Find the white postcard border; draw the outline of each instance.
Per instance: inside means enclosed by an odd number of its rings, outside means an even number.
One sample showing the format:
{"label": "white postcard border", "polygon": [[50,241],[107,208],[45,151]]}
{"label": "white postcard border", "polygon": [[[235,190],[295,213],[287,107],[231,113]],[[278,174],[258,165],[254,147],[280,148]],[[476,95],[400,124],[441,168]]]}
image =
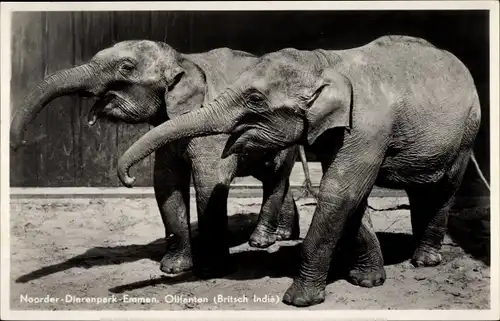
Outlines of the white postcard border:
{"label": "white postcard border", "polygon": [[[499,207],[499,133],[499,69],[499,3],[494,1],[328,1],[235,1],[233,2],[23,2],[1,2],[1,9],[1,131],[0,143],[1,151],[1,276],[1,319],[45,320],[152,319],[238,320],[275,319],[296,320],[333,318],[337,320],[376,320],[383,319],[406,320],[474,320],[499,319],[499,289],[500,280],[499,273],[500,242],[499,231],[500,226]],[[11,30],[10,24],[12,11],[130,11],[175,10],[197,11],[210,10],[260,10],[264,11],[277,10],[422,10],[471,10],[475,9],[490,10],[490,104],[491,212],[491,297],[489,310],[316,310],[301,309],[269,311],[18,311],[10,310],[10,245],[9,146],[11,54],[10,36]]]}

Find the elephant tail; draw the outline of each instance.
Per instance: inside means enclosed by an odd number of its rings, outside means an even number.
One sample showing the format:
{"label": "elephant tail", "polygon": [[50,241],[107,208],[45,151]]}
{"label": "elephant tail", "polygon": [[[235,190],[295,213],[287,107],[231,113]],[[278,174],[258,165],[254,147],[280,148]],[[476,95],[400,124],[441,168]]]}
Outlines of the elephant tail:
{"label": "elephant tail", "polygon": [[484,176],[475,157],[474,153],[471,153],[471,160],[474,165],[475,169],[476,169],[481,180],[485,185],[490,192],[490,186],[488,182]]}
{"label": "elephant tail", "polygon": [[300,144],[299,149],[299,155],[302,165],[305,177],[304,183],[303,183],[302,187],[303,191],[299,199],[310,195],[317,199],[317,194],[313,187],[309,170],[306,156],[304,146]]}

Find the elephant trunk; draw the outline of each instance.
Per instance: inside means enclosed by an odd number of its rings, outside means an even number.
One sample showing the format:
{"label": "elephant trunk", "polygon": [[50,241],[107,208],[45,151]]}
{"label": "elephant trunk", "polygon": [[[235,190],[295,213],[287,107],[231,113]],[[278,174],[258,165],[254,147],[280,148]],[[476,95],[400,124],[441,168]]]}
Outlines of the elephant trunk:
{"label": "elephant trunk", "polygon": [[10,131],[11,143],[11,148],[15,150],[25,143],[23,139],[25,127],[32,122],[36,116],[49,102],[58,97],[76,92],[90,89],[94,73],[92,66],[88,64],[87,64],[58,72],[46,78],[33,90],[29,94],[21,106],[12,119]]}
{"label": "elephant trunk", "polygon": [[180,116],[166,122],[152,129],[135,142],[122,156],[119,160],[117,168],[118,172],[118,176],[123,185],[131,188],[136,178],[129,176],[129,171],[131,167],[161,147],[169,143],[180,139],[214,135],[224,133],[229,133],[243,114],[242,108],[234,108],[237,104],[234,93],[229,90],[208,105],[189,113]]}

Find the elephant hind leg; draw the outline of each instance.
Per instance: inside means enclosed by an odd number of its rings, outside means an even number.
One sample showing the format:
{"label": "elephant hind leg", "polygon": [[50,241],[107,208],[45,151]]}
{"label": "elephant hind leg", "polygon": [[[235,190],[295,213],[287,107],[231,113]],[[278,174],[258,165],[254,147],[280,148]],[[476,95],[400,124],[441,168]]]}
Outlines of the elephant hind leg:
{"label": "elephant hind leg", "polygon": [[282,206],[280,210],[280,218],[278,223],[278,227],[276,233],[277,240],[289,240],[298,239],[300,234],[299,217],[298,209],[290,188],[289,188],[285,196]]}
{"label": "elephant hind leg", "polygon": [[410,201],[412,230],[415,250],[411,261],[414,266],[433,266],[438,265],[442,259],[440,252],[441,244],[445,236],[448,213],[452,203],[452,193],[440,193],[434,188],[428,188],[407,189],[407,193]]}
{"label": "elephant hind leg", "polygon": [[288,186],[281,186],[289,184],[288,181],[284,182],[275,189],[272,183],[264,181],[263,184],[263,200],[257,225],[249,240],[249,246],[257,248],[267,248],[276,242],[278,238],[276,232],[277,232],[280,216],[280,210],[284,201],[286,191],[288,190]]}
{"label": "elephant hind leg", "polygon": [[351,235],[356,235],[355,239],[348,237],[343,240],[344,245],[340,245],[343,259],[345,259],[343,268],[347,268],[347,280],[353,284],[368,288],[381,285],[385,282],[386,274],[384,267],[384,262],[382,252],[379,241],[373,228],[366,200],[361,203],[356,212],[355,216],[362,215],[361,224],[351,227],[355,229],[359,226],[357,234],[353,233]]}
{"label": "elephant hind leg", "polygon": [[[276,156],[275,161],[278,167],[267,168],[259,173],[254,173],[255,177],[262,181],[263,187],[263,201],[257,225],[249,240],[249,246],[259,248],[265,248],[270,246],[280,239],[288,238],[292,236],[293,226],[294,221],[297,221],[297,230],[298,228],[298,212],[290,188],[289,178],[298,153],[298,148],[294,147],[282,151]],[[298,235],[298,230],[294,232]]]}
{"label": "elephant hind leg", "polygon": [[449,212],[454,201],[454,197],[460,186],[470,155],[470,151],[463,151],[455,163],[440,182],[415,188],[415,187],[406,189],[409,198],[411,211],[411,220],[415,250],[412,259],[412,264],[416,266],[433,266],[437,265],[441,262],[442,258],[439,252],[446,232]]}
{"label": "elephant hind leg", "polygon": [[415,188],[410,188],[406,189],[410,202],[412,227],[415,244],[415,251],[411,262],[416,266],[433,266],[439,264],[442,258],[439,251],[446,232],[448,217],[450,209],[453,204],[455,195],[461,184],[470,159],[475,138],[479,129],[480,123],[480,111],[479,102],[476,96],[465,126],[465,128],[457,158],[447,170],[444,176],[439,182]]}

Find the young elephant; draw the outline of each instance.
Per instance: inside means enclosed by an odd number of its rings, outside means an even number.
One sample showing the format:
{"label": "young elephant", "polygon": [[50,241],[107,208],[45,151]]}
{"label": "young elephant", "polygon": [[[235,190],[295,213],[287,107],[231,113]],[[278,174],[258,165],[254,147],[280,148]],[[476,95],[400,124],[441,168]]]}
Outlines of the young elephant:
{"label": "young elephant", "polygon": [[473,155],[473,144],[480,125],[481,113],[478,96],[471,74],[461,61],[449,52],[437,48],[423,39],[405,36],[385,36],[359,47],[338,51],[285,49],[262,56],[257,63],[240,75],[231,86],[204,108],[168,122],[150,131],[129,148],[119,161],[118,174],[125,186],[134,182],[128,174],[129,168],[160,147],[180,138],[231,133],[222,157],[251,151],[280,150],[298,143],[308,143],[320,154],[324,173],[321,181],[318,202],[309,230],[302,246],[302,260],[299,274],[284,295],[283,302],[297,306],[310,306],[324,301],[327,276],[333,252],[342,236],[350,243],[356,242],[359,258],[350,274],[362,287],[382,284],[385,274],[379,243],[367,224],[361,224],[368,196],[374,185],[405,189],[409,197],[415,248],[412,261],[417,266],[434,266],[441,262],[440,247],[445,233],[448,213],[469,161]]}
{"label": "young elephant", "polygon": [[[174,274],[189,270],[193,267],[189,220],[189,189],[191,174],[194,182],[199,220],[200,250],[199,264],[209,274],[223,273],[229,253],[226,236],[228,190],[234,177],[252,175],[263,182],[263,201],[258,225],[250,238],[250,246],[266,247],[280,239],[298,237],[298,212],[289,187],[289,177],[299,148],[293,147],[285,150],[232,156],[224,159],[220,158],[229,135],[215,136],[181,140],[156,152],[154,170],[154,191],[169,243],[167,251],[161,262],[161,271]],[[89,124],[93,125],[99,117],[130,123],[148,122],[153,125],[157,125],[169,119],[175,119],[188,112],[199,109],[233,81],[240,72],[258,60],[249,53],[223,48],[197,54],[180,54],[165,43],[146,41],[123,41],[99,52],[86,64],[58,72],[45,79],[28,97],[13,119],[11,129],[11,143],[14,149],[21,143],[24,129],[42,108],[56,97],[76,93],[82,96],[94,96],[99,98],[89,113]],[[306,171],[305,154],[301,153],[304,168]]]}

